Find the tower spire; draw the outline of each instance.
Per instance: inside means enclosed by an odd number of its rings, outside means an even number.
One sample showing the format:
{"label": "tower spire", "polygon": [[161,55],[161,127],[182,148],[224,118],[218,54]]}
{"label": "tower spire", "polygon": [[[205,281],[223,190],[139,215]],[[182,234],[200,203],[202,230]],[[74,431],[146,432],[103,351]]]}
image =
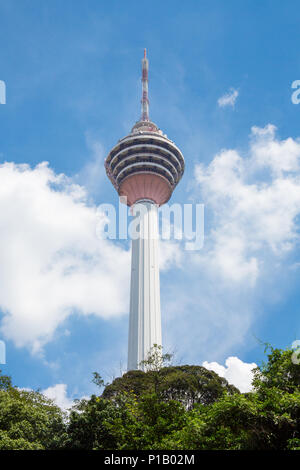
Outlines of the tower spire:
{"label": "tower spire", "polygon": [[149,121],[149,109],[148,88],[148,60],[146,56],[146,49],[144,49],[144,56],[142,60],[142,96],[141,105],[142,103],[141,121]]}

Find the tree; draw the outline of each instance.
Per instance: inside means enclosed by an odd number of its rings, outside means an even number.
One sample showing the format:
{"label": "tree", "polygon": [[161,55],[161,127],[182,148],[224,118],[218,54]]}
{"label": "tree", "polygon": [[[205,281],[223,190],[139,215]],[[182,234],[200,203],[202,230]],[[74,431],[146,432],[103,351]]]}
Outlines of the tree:
{"label": "tree", "polygon": [[268,349],[270,352],[267,357],[268,358],[267,362],[263,362],[261,366],[255,369],[253,383],[255,390],[262,394],[271,388],[275,388],[284,392],[292,393],[300,389],[300,365],[292,361],[292,358],[294,351],[288,348],[285,350],[274,348],[270,344],[265,344],[265,353]]}
{"label": "tree", "polygon": [[170,364],[172,359],[173,355],[169,353],[163,353],[163,349],[161,345],[154,344],[151,348],[148,354],[146,359],[140,362],[139,366],[143,369],[147,371],[151,371],[158,372],[161,368]]}
{"label": "tree", "polygon": [[72,449],[91,450],[105,449],[109,450],[138,449],[157,449],[165,435],[181,429],[185,421],[185,408],[179,403],[172,400],[167,403],[161,401],[155,393],[144,395],[138,399],[134,393],[123,392],[117,395],[113,400],[93,395],[90,400],[82,400],[75,409],[71,412],[68,432],[69,436],[67,447]]}
{"label": "tree", "polygon": [[127,398],[120,395],[113,401],[102,398],[93,394],[89,400],[81,400],[74,408],[70,414],[68,432],[68,439],[67,448],[74,449],[89,450],[112,449],[121,449],[123,441],[128,442],[127,434],[132,432],[132,427],[135,423],[134,413],[130,412],[130,407]]}
{"label": "tree", "polygon": [[176,400],[183,404],[186,409],[191,409],[196,403],[209,404],[221,398],[225,392],[225,394],[239,393],[238,389],[232,385],[229,385],[226,379],[219,377],[216,373],[201,366],[193,366],[186,365],[182,366],[176,366],[164,367],[159,370],[151,370],[144,372],[139,370],[135,371],[129,371],[121,377],[114,380],[111,384],[106,386],[103,392],[103,397],[111,399],[121,393],[133,391],[138,398],[146,394],[156,393],[162,401]]}
{"label": "tree", "polygon": [[0,375],[0,450],[11,450],[26,449],[30,450],[39,449],[57,449],[62,447],[66,436],[66,425],[62,411],[48,399],[38,392],[20,390],[12,386],[11,379],[7,376]]}
{"label": "tree", "polygon": [[253,392],[242,394],[224,395],[219,399],[208,405],[197,405],[188,413],[186,424],[181,430],[165,436],[161,443],[161,448],[178,449],[205,449],[216,450],[220,449],[249,450],[300,450],[300,389],[299,385],[300,365],[294,364],[291,360],[292,351],[269,348],[272,350],[268,356],[268,361],[256,369],[253,382],[254,388]]}
{"label": "tree", "polygon": [[266,362],[254,371],[253,391],[243,394],[213,372],[199,366],[182,366],[154,367],[146,372],[139,370],[129,372],[105,386],[102,377],[95,372],[93,381],[100,387],[106,386],[101,395],[78,401],[71,411],[68,421],[60,409],[38,392],[21,391],[12,385],[10,377],[0,374],[0,449],[96,449],[119,450],[125,449],[216,450],[281,450],[300,449],[300,365],[292,361],[293,350],[270,349]]}

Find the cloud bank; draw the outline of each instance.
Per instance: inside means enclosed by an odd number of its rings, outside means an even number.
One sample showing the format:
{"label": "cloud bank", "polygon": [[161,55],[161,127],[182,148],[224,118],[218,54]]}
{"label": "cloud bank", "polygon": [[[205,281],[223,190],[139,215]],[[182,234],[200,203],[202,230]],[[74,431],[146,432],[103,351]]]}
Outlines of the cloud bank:
{"label": "cloud bank", "polygon": [[221,365],[216,362],[210,362],[204,361],[202,366],[217,373],[220,377],[224,377],[229,383],[235,386],[243,393],[248,392],[252,390],[253,370],[258,366],[254,363],[246,363],[242,361],[236,357],[228,357],[225,362],[225,367]]}
{"label": "cloud bank", "polygon": [[207,240],[206,251],[201,254],[211,268],[222,277],[234,282],[247,282],[250,286],[254,286],[258,278],[263,275],[274,262],[284,262],[285,256],[295,248],[298,242],[300,205],[300,140],[289,138],[285,140],[277,140],[275,134],[276,128],[270,124],[263,128],[252,127],[249,153],[245,158],[235,150],[230,149],[221,151],[208,166],[198,164],[195,169],[195,180],[213,220]]}
{"label": "cloud bank", "polygon": [[87,205],[85,190],[74,183],[64,175],[56,175],[45,162],[32,169],[27,165],[16,165],[12,163],[5,163],[0,166],[0,200],[1,222],[0,249],[0,307],[4,315],[1,326],[1,332],[18,346],[29,346],[34,351],[38,351],[44,343],[51,339],[56,328],[67,316],[76,311],[82,314],[93,314],[106,318],[122,314],[127,310],[129,283],[130,253],[113,243],[96,237],[96,227],[98,214],[95,207]]}
{"label": "cloud bank", "polygon": [[41,391],[41,393],[51,400],[53,400],[54,404],[55,404],[65,411],[69,410],[74,404],[74,401],[68,397],[67,392],[67,385],[62,383],[61,384],[57,384],[53,386],[51,386],[46,389]]}

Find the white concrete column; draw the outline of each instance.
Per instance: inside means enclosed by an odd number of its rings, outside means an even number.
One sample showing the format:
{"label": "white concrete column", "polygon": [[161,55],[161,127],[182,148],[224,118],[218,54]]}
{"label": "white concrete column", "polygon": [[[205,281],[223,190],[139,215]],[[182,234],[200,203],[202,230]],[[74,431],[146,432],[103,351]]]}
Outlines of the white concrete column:
{"label": "white concrete column", "polygon": [[140,366],[140,362],[146,359],[153,344],[162,345],[161,329],[160,292],[159,267],[158,208],[153,202],[146,200],[136,202],[132,209],[138,232],[136,238],[132,240],[131,286],[130,299],[130,309],[128,351],[128,370],[145,369]]}

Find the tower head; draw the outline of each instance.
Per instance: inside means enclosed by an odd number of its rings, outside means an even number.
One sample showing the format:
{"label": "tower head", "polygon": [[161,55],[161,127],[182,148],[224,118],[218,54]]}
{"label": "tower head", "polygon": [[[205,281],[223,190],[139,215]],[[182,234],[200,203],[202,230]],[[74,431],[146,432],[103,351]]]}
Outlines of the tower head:
{"label": "tower head", "polygon": [[169,200],[175,187],[182,177],[184,170],[184,159],[180,150],[149,118],[148,79],[148,61],[145,48],[142,63],[142,97],[141,101],[142,107],[141,118],[133,127],[129,135],[119,140],[108,155],[105,161],[105,167],[108,176],[120,196],[126,196],[129,207],[140,200],[146,199],[152,201],[160,206]]}

